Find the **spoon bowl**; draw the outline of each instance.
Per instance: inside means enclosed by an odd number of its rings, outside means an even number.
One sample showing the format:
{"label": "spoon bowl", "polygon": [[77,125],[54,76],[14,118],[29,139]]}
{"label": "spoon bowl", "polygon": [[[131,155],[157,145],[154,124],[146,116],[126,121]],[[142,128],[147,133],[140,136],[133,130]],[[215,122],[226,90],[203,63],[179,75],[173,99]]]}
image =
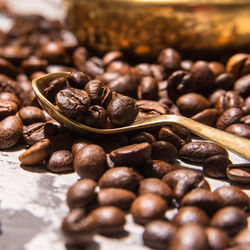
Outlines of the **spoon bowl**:
{"label": "spoon bowl", "polygon": [[127,126],[115,128],[103,129],[95,128],[87,126],[71,119],[67,117],[54,105],[44,96],[44,90],[50,82],[59,77],[65,77],[69,75],[69,72],[56,72],[58,73],[53,73],[42,76],[32,81],[32,86],[36,96],[40,104],[48,113],[52,117],[61,124],[70,129],[82,135],[91,134],[113,134],[136,130],[138,129],[149,128],[157,126],[161,126],[169,124],[176,124],[181,125],[202,138],[207,139],[216,143],[223,147],[228,149],[246,159],[250,161],[250,140],[213,128],[190,119],[182,116],[176,115],[162,115],[150,118],[143,120],[139,120]]}

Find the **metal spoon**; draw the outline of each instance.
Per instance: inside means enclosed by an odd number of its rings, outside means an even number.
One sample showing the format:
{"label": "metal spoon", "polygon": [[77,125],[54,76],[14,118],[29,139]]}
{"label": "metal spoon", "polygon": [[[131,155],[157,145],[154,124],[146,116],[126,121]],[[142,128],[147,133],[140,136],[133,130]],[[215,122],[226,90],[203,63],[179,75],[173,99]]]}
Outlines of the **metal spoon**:
{"label": "metal spoon", "polygon": [[49,101],[45,98],[44,94],[44,90],[48,85],[51,81],[58,77],[66,76],[70,73],[66,72],[59,72],[45,75],[36,79],[32,81],[32,85],[39,102],[44,109],[56,120],[61,124],[70,129],[80,134],[85,135],[90,133],[101,134],[112,134],[130,131],[144,128],[148,128],[156,126],[162,126],[168,124],[177,124],[182,126],[186,128],[195,134],[205,139],[212,141],[233,152],[250,161],[250,140],[210,127],[185,117],[176,115],[162,115],[151,118],[144,120],[137,121],[132,124],[128,126],[108,129],[100,129],[87,126],[83,124],[77,122],[68,118],[55,106]]}

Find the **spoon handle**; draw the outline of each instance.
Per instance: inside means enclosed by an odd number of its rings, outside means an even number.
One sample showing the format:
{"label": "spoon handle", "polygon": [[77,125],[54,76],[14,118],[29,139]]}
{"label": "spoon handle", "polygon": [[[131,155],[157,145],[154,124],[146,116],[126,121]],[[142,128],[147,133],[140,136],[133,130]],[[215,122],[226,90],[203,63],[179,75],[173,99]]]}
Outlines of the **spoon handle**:
{"label": "spoon handle", "polygon": [[[165,118],[167,123],[171,120],[172,124],[173,123],[179,124],[188,129],[195,134],[201,137],[212,141],[244,158],[248,160],[250,160],[250,140],[222,131],[206,125],[200,123],[188,118],[180,116],[172,115],[167,115]],[[164,116],[161,117],[164,118]]]}

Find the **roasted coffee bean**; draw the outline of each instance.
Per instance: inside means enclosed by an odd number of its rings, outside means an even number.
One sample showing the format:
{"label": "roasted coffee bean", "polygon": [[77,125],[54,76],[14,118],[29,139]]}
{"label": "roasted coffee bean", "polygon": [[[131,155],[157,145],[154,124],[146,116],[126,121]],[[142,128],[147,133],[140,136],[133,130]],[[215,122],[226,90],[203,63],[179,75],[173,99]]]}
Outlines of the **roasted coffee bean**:
{"label": "roasted coffee bean", "polygon": [[191,117],[191,119],[192,119],[203,124],[214,127],[216,126],[216,123],[221,114],[219,110],[217,109],[206,109],[202,111]]}
{"label": "roasted coffee bean", "polygon": [[209,100],[212,106],[216,106],[215,105],[220,96],[224,96],[226,94],[226,90],[222,89],[218,89],[213,92],[212,93],[209,97]]}
{"label": "roasted coffee bean", "polygon": [[162,141],[167,141],[174,145],[178,150],[183,146],[186,142],[172,131],[169,127],[162,127],[159,132],[158,135],[158,139]]}
{"label": "roasted coffee bean", "polygon": [[167,48],[163,50],[159,53],[157,61],[162,65],[163,65],[167,73],[169,74],[176,70],[180,68],[181,58],[180,54],[175,50],[171,48]]}
{"label": "roasted coffee bean", "polygon": [[224,205],[223,204],[223,203],[219,196],[217,194],[205,189],[201,188],[197,188],[192,190],[183,197],[181,201],[181,206],[196,206],[200,208],[205,211],[208,215],[211,215]]}
{"label": "roasted coffee bean", "polygon": [[228,247],[230,242],[230,239],[226,233],[218,228],[213,227],[209,227],[205,230],[208,240],[209,246],[211,250],[215,250],[224,249]]}
{"label": "roasted coffee bean", "polygon": [[65,55],[65,49],[62,44],[63,43],[55,41],[51,41],[45,44],[41,47],[40,54],[41,58],[46,59],[52,64],[56,64],[61,63]]}
{"label": "roasted coffee bean", "polygon": [[182,114],[186,116],[190,117],[210,107],[210,102],[203,96],[199,94],[193,93],[189,93],[179,97],[176,102],[177,105],[181,113]]}
{"label": "roasted coffee bean", "polygon": [[104,188],[108,188],[112,187],[117,188],[121,188],[126,189],[133,192],[136,192],[139,186],[139,183],[142,178],[140,175],[131,169],[126,167],[116,167],[105,172],[102,176],[99,181],[99,185],[101,189]]}
{"label": "roasted coffee bean", "polygon": [[96,180],[100,178],[103,173],[105,172],[107,165],[106,159],[106,155],[104,151],[100,146],[93,144],[89,144],[77,151],[74,158],[74,168],[76,172],[80,177],[84,178],[88,178]]}
{"label": "roasted coffee bean", "polygon": [[189,130],[179,125],[173,124],[169,126],[172,131],[186,142],[190,142],[191,140],[191,134]]}
{"label": "roasted coffee bean", "polygon": [[0,122],[0,149],[7,149],[15,145],[19,140],[21,136],[22,132],[23,125],[22,121],[19,116],[15,115],[17,116],[9,116],[4,119]]}
{"label": "roasted coffee bean", "polygon": [[123,59],[123,54],[119,51],[111,51],[107,53],[103,56],[102,60],[103,64],[103,66],[106,66],[110,64],[111,62]]}
{"label": "roasted coffee bean", "polygon": [[88,54],[87,50],[83,47],[80,47],[76,48],[73,52],[72,57],[73,63],[76,68],[81,71],[84,71],[85,70],[84,66],[85,68],[85,63],[87,60],[87,54]]}
{"label": "roasted coffee bean", "polygon": [[223,112],[219,118],[218,119],[216,123],[216,128],[223,130],[224,130],[229,126],[235,123],[237,123],[239,122],[241,117],[243,116],[243,112],[238,108],[230,108]]}
{"label": "roasted coffee bean", "polygon": [[31,74],[35,72],[41,71],[45,71],[47,66],[48,66],[48,61],[44,59],[41,59],[37,57],[30,57],[30,58],[23,60],[21,63],[22,68],[26,74]]}
{"label": "roasted coffee bean", "polygon": [[152,148],[152,158],[157,159],[155,160],[160,160],[164,161],[169,162],[176,160],[178,156],[178,152],[174,145],[169,142],[165,141],[156,141],[151,144]]}
{"label": "roasted coffee bean", "polygon": [[1,52],[1,56],[15,65],[20,64],[20,62],[28,56],[29,52],[29,50],[23,47],[16,45],[10,45],[2,48]]}
{"label": "roasted coffee bean", "polygon": [[22,165],[29,165],[31,166],[40,164],[50,155],[51,151],[51,147],[52,147],[51,143],[49,139],[44,139],[38,142],[33,145],[19,156],[18,158]]}
{"label": "roasted coffee bean", "polygon": [[83,123],[88,126],[98,128],[105,128],[105,127],[107,123],[107,113],[105,109],[101,106],[97,105],[92,105],[94,106],[90,106],[88,110],[86,111],[84,115],[81,116],[76,119],[77,121]]}
{"label": "roasted coffee bean", "polygon": [[58,173],[71,171],[74,169],[73,166],[73,156],[71,152],[66,150],[61,150],[53,153],[50,157],[46,165],[47,169],[48,169],[53,172]]}
{"label": "roasted coffee bean", "polygon": [[[250,126],[250,115],[249,115],[242,117],[240,120],[240,122],[242,122],[247,125]],[[229,125],[229,127],[230,127],[230,126]]]}
{"label": "roasted coffee bean", "polygon": [[133,202],[131,206],[130,212],[132,215],[134,221],[139,224],[145,224],[153,220],[158,219],[162,219],[167,208],[167,204],[165,200],[159,196],[158,195],[147,193],[149,194],[144,194],[137,197]]}
{"label": "roasted coffee bean", "polygon": [[93,201],[96,195],[95,194],[95,189],[97,185],[97,184],[94,180],[85,178],[78,181],[69,188],[67,192],[67,203],[70,209],[77,208],[83,208],[88,204]]}
{"label": "roasted coffee bean", "polygon": [[155,78],[148,76],[147,77],[143,77],[138,87],[137,94],[138,99],[156,100],[157,100],[158,96],[158,82]]}
{"label": "roasted coffee bean", "polygon": [[226,172],[227,166],[233,163],[228,159],[228,157],[224,155],[214,155],[210,157],[203,161],[203,172],[209,176],[215,178],[225,178],[227,177]]}
{"label": "roasted coffee bean", "polygon": [[43,111],[41,109],[34,106],[28,106],[21,109],[20,109],[19,113],[20,117],[22,120],[24,124],[24,125],[28,125],[39,122],[45,122],[45,117]]}
{"label": "roasted coffee bean", "polygon": [[221,94],[218,98],[215,104],[215,108],[216,108],[220,110],[224,110],[232,108],[241,108],[243,105],[243,98],[239,96],[239,94],[235,91],[228,91],[223,94]]}
{"label": "roasted coffee bean", "polygon": [[25,141],[28,145],[32,145],[37,142],[44,139],[49,137],[55,134],[57,130],[57,126],[52,123],[44,123],[40,122],[38,123],[34,123],[30,125],[26,126],[23,127],[23,137]]}
{"label": "roasted coffee bean", "polygon": [[250,232],[249,228],[245,228],[236,235],[233,240],[234,244],[238,245],[243,244],[248,244],[249,246],[250,242]]}
{"label": "roasted coffee bean", "polygon": [[68,83],[69,81],[70,86],[76,88],[80,89],[84,89],[85,85],[91,80],[89,76],[83,73],[83,72],[78,71],[76,72],[71,72],[69,76],[67,78]]}
{"label": "roasted coffee bean", "polygon": [[125,75],[130,73],[130,65],[127,63],[123,61],[115,61],[111,62],[108,66],[107,65],[106,72],[116,72],[120,74],[121,75]]}
{"label": "roasted coffee bean", "polygon": [[210,222],[209,218],[205,212],[198,207],[194,206],[185,206],[187,207],[182,207],[174,217],[171,222],[172,223],[178,227],[183,226],[187,224],[199,224],[203,226],[208,226]]}
{"label": "roasted coffee bean", "polygon": [[96,79],[100,81],[105,85],[106,85],[110,82],[116,79],[120,76],[120,74],[116,72],[105,72],[102,74],[97,76]]}
{"label": "roasted coffee bean", "polygon": [[106,235],[116,235],[124,232],[124,228],[123,228],[126,221],[125,220],[125,214],[123,211],[116,207],[112,206],[104,206],[98,208],[94,210],[90,213],[90,217],[91,215],[97,223],[98,227],[98,233]]}
{"label": "roasted coffee bean", "polygon": [[219,196],[222,201],[224,206],[235,206],[239,207],[243,209],[249,209],[250,205],[250,200],[247,194],[244,193],[239,187],[233,186],[223,186],[219,188],[217,188],[214,192],[215,194]]}
{"label": "roasted coffee bean", "polygon": [[87,110],[90,105],[90,99],[86,91],[78,89],[72,88],[67,88],[58,92],[55,99],[58,106],[61,111],[66,115],[70,117],[75,117],[82,114],[83,113]]}
{"label": "roasted coffee bean", "polygon": [[176,168],[170,164],[166,162],[158,160],[149,160],[143,165],[142,170],[142,174],[146,177],[152,177],[161,178],[166,174],[172,171],[176,170]]}
{"label": "roasted coffee bean", "polygon": [[46,72],[49,73],[54,73],[62,71],[63,72],[75,72],[76,70],[77,69],[68,66],[55,64],[57,65],[52,64],[46,67]]}
{"label": "roasted coffee bean", "polygon": [[112,98],[107,107],[107,112],[110,119],[113,124],[117,126],[125,126],[131,124],[135,119],[138,113],[138,109],[135,102],[132,98],[125,96],[116,96]]}
{"label": "roasted coffee bean", "polygon": [[234,76],[230,73],[223,73],[219,75],[218,75],[215,80],[215,87],[220,89],[229,90],[233,88],[235,80]]}
{"label": "roasted coffee bean", "polygon": [[228,166],[227,171],[227,176],[231,181],[242,184],[250,184],[250,164],[248,163],[245,163],[241,164],[233,164]]}
{"label": "roasted coffee bean", "polygon": [[67,87],[68,85],[65,77],[59,77],[49,83],[48,85],[44,90],[44,94],[47,99],[54,103],[55,101],[55,97],[58,92],[63,89]]}
{"label": "roasted coffee bean", "polygon": [[201,163],[208,158],[214,155],[218,155],[219,154],[223,155],[228,156],[228,154],[226,150],[220,146],[216,144],[209,142],[192,142],[188,143],[183,146],[182,147],[179,152],[179,157],[184,160],[187,160],[191,162],[197,163]]}
{"label": "roasted coffee bean", "polygon": [[94,217],[90,216],[85,217],[84,211],[82,209],[78,208],[73,210],[64,218],[61,228],[67,243],[70,244],[80,247],[86,246],[87,245],[93,241],[93,237],[96,232],[97,234],[98,224],[95,220]]}
{"label": "roasted coffee bean", "polygon": [[245,115],[250,115],[250,96],[246,98],[244,102],[244,104],[242,108],[243,111]]}
{"label": "roasted coffee bean", "polygon": [[235,123],[237,124],[233,124],[227,127],[225,131],[229,133],[231,133],[245,138],[250,139],[250,126],[245,124]]}
{"label": "roasted coffee bean", "polygon": [[232,206],[228,206],[224,208],[222,208],[216,212],[213,216],[211,220],[211,225],[215,227],[217,227],[223,230],[227,233],[231,235],[235,234],[239,232],[247,226],[247,216],[243,211],[243,210],[237,207]]}
{"label": "roasted coffee bean", "polygon": [[181,63],[181,68],[186,71],[190,71],[192,67],[193,63],[193,61],[189,60],[182,60]]}
{"label": "roasted coffee bean", "polygon": [[140,131],[133,133],[129,139],[130,139],[130,143],[132,144],[136,144],[144,142],[146,142],[150,144],[151,144],[151,143],[156,141],[155,137],[150,133],[145,131]]}
{"label": "roasted coffee bean", "polygon": [[0,58],[0,74],[6,75],[10,77],[15,77],[17,73],[17,69],[12,63],[7,60],[3,58]]}
{"label": "roasted coffee bean", "polygon": [[9,116],[11,116],[15,115],[18,109],[18,107],[16,103],[11,101],[6,101],[0,100],[0,120],[1,120]]}
{"label": "roasted coffee bean", "polygon": [[145,142],[146,143],[134,144],[130,145],[119,148],[114,150],[110,152],[110,159],[114,162],[115,166],[139,166],[146,162],[150,157],[151,153],[151,148],[150,144]]}
{"label": "roasted coffee bean", "polygon": [[210,188],[208,184],[203,178],[202,174],[198,172],[192,170],[186,169],[182,169],[180,170],[176,170],[172,171],[164,176],[162,180],[170,186],[170,187],[174,192],[177,198],[180,199],[188,192],[194,188],[201,188],[208,189],[209,191]]}
{"label": "roasted coffee bean", "polygon": [[0,95],[0,100],[4,101],[8,101],[16,103],[17,106],[19,107],[21,103],[19,98],[16,95],[16,94],[9,92],[1,92]]}
{"label": "roasted coffee bean", "polygon": [[143,239],[144,245],[154,249],[165,250],[169,245],[172,239],[176,233],[176,227],[173,225],[167,222],[159,220],[154,220],[145,225],[145,229],[143,233]]}
{"label": "roasted coffee bean", "polygon": [[171,74],[168,79],[167,90],[168,95],[171,100],[175,101],[176,99],[182,95],[192,92],[194,92],[196,89],[196,85],[191,73],[186,71],[180,70],[178,71],[176,71]]}
{"label": "roasted coffee bean", "polygon": [[239,53],[238,54],[234,54],[232,57],[231,56],[227,62],[226,69],[226,71],[233,74],[235,78],[238,78],[244,75],[245,74],[247,74],[245,66],[246,61],[249,60],[249,54]]}
{"label": "roasted coffee bean", "polygon": [[103,188],[105,189],[101,189],[98,193],[98,203],[102,206],[114,206],[119,208],[123,210],[125,210],[129,209],[131,204],[136,197],[134,193],[125,189],[117,188]]}
{"label": "roasted coffee bean", "polygon": [[35,72],[30,75],[30,79],[33,80],[39,77],[41,77],[45,75],[46,75],[46,73],[42,71],[38,71],[36,72]]}
{"label": "roasted coffee bean", "polygon": [[95,77],[104,73],[103,65],[102,64],[102,60],[100,58],[96,57],[89,57],[84,66],[84,70],[83,71],[89,75],[91,76],[89,77],[95,78]]}
{"label": "roasted coffee bean", "polygon": [[140,182],[139,191],[138,189],[138,194],[141,195],[149,193],[158,195],[165,199],[168,204],[170,204],[175,196],[171,188],[164,182],[163,181],[156,178],[146,178],[141,181]]}
{"label": "roasted coffee bean", "polygon": [[198,91],[206,91],[213,88],[214,86],[214,78],[215,78],[213,73],[209,67],[208,63],[204,61],[196,61],[192,66],[191,72],[196,85],[198,89]]}
{"label": "roasted coffee bean", "polygon": [[219,62],[215,61],[211,61],[213,62],[209,62],[208,65],[208,66],[213,73],[215,77],[216,77],[224,73],[225,72],[225,68],[223,64]]}
{"label": "roasted coffee bean", "polygon": [[187,225],[185,225],[179,229],[178,228],[177,232],[173,238],[170,245],[170,250],[207,250],[209,249],[209,245],[207,236],[203,227],[199,225],[191,224]]}

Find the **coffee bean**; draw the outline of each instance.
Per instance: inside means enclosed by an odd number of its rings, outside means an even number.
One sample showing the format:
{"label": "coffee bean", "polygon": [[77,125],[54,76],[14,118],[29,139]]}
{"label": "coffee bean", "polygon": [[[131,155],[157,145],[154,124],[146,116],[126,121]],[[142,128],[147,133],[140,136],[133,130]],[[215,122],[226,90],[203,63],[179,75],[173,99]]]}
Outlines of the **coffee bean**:
{"label": "coffee bean", "polygon": [[11,116],[15,115],[18,109],[18,107],[16,103],[11,101],[6,101],[0,100],[0,120],[1,120],[9,116]]}
{"label": "coffee bean", "polygon": [[187,160],[191,162],[197,163],[201,163],[208,158],[214,155],[218,155],[219,154],[227,156],[228,154],[226,150],[220,146],[216,144],[209,142],[191,142],[189,143],[188,143],[183,146],[182,147],[179,152],[179,157],[184,160]]}
{"label": "coffee bean", "polygon": [[182,169],[180,170],[176,170],[172,171],[164,176],[162,179],[165,183],[167,183],[174,192],[177,198],[180,199],[188,192],[194,188],[198,187],[201,188],[207,189],[209,190],[210,188],[208,184],[203,178],[202,174],[198,172],[192,170],[186,169]]}
{"label": "coffee bean", "polygon": [[174,145],[178,150],[183,146],[186,142],[172,131],[169,127],[162,127],[159,132],[158,135],[158,139],[162,141],[167,141]]}
{"label": "coffee bean", "polygon": [[150,222],[145,225],[145,229],[143,235],[143,239],[144,245],[154,249],[165,250],[169,245],[176,232],[176,227],[173,225],[167,222],[159,220],[155,220]]}
{"label": "coffee bean", "polygon": [[203,161],[203,172],[209,176],[215,178],[225,178],[227,177],[226,172],[227,166],[233,163],[228,159],[228,157],[224,155],[214,155],[210,157]]}
{"label": "coffee bean", "polygon": [[20,109],[19,113],[20,117],[22,120],[24,124],[24,125],[28,125],[39,122],[43,122],[45,121],[45,117],[43,111],[39,108],[32,106],[28,106],[21,109]]}
{"label": "coffee bean", "polygon": [[170,73],[180,68],[181,58],[180,54],[175,50],[171,48],[167,48],[163,50],[159,53],[157,61],[162,65],[163,65],[167,73]]}
{"label": "coffee bean", "polygon": [[181,201],[181,206],[196,206],[200,208],[205,211],[208,215],[210,215],[217,211],[218,209],[222,207],[223,203],[223,202],[220,198],[216,193],[213,193],[209,190],[208,190],[201,188],[197,188],[192,190],[183,197]]}
{"label": "coffee bean", "polygon": [[213,92],[212,93],[209,97],[209,100],[213,107],[217,102],[217,100],[221,97],[219,96],[224,96],[226,94],[226,90],[222,89],[218,89]]}
{"label": "coffee bean", "polygon": [[48,61],[44,59],[41,59],[37,57],[30,57],[30,58],[23,60],[21,63],[22,68],[26,74],[31,74],[35,72],[41,71],[45,71],[47,66],[48,66]]}
{"label": "coffee bean", "polygon": [[126,189],[133,192],[136,192],[139,186],[139,182],[142,178],[140,175],[131,169],[126,167],[116,167],[105,172],[102,176],[99,181],[99,184],[100,188],[110,188],[108,187],[121,188]]}
{"label": "coffee bean", "polygon": [[106,72],[116,72],[120,74],[121,75],[125,75],[130,73],[130,65],[128,63],[121,61],[115,61],[111,62],[108,66],[107,65]]}
{"label": "coffee bean", "polygon": [[16,103],[17,106],[19,107],[21,103],[20,99],[16,96],[16,94],[8,92],[1,92],[0,95],[0,100],[4,101],[8,101]]}
{"label": "coffee bean", "polygon": [[191,224],[187,225],[185,225],[179,229],[178,228],[177,232],[173,238],[170,245],[170,250],[207,250],[209,249],[209,245],[207,236],[203,227],[199,225]]}
{"label": "coffee bean", "polygon": [[231,133],[245,138],[250,139],[250,126],[246,124],[235,123],[237,124],[233,124],[227,127],[225,131],[229,133]]}
{"label": "coffee bean", "polygon": [[152,158],[159,160],[166,161],[166,162],[170,162],[176,160],[178,156],[178,152],[174,145],[166,141],[156,141],[151,144],[152,148]]}
{"label": "coffee bean", "polygon": [[138,113],[138,109],[136,106],[135,102],[132,98],[125,96],[117,96],[112,98],[107,107],[107,112],[110,119],[113,124],[117,126],[124,126],[128,125],[134,121]]}
{"label": "coffee bean", "polygon": [[214,127],[216,126],[216,123],[221,114],[219,110],[217,109],[206,109],[202,111],[191,117],[191,119],[192,119],[203,124]]}
{"label": "coffee bean", "polygon": [[224,206],[235,206],[239,207],[243,209],[249,209],[250,205],[250,200],[247,194],[244,193],[239,187],[235,186],[223,186],[219,188],[217,188],[214,192],[215,194],[219,196],[222,201]]}
{"label": "coffee bean", "polygon": [[167,90],[169,98],[174,101],[182,95],[195,91],[197,86],[196,85],[191,73],[186,71],[180,70],[172,73],[168,78]]}
{"label": "coffee bean", "polygon": [[156,100],[157,100],[158,96],[158,82],[155,78],[148,76],[147,77],[143,77],[138,87],[137,91],[137,95],[138,99]]}
{"label": "coffee bean", "polygon": [[110,158],[114,163],[117,166],[139,166],[144,163],[150,158],[151,152],[151,147],[149,143],[141,143],[139,144],[134,144],[127,146],[122,147],[117,149],[110,152]]}
{"label": "coffee bean", "polygon": [[25,141],[28,145],[32,145],[37,142],[44,139],[54,135],[55,134],[57,130],[57,126],[50,122],[46,123],[38,122],[40,123],[34,123],[30,125],[26,126],[23,127],[23,137]]}
{"label": "coffee bean", "polygon": [[194,80],[198,89],[198,91],[206,91],[213,88],[214,84],[214,75],[210,68],[209,67],[208,63],[204,61],[196,61],[192,66],[191,72]]}
{"label": "coffee bean", "polygon": [[89,144],[77,151],[74,158],[74,164],[73,162],[74,168],[75,170],[78,175],[83,178],[88,178],[96,180],[100,178],[101,176],[105,171],[107,166],[105,165],[107,164],[106,159],[106,155],[104,151],[100,146],[93,144]]}
{"label": "coffee bean", "polygon": [[146,178],[141,181],[140,182],[139,191],[138,189],[138,194],[141,195],[149,193],[158,195],[165,199],[168,204],[170,204],[172,201],[174,197],[174,194],[170,187],[164,182],[163,181],[156,178]]}
{"label": "coffee bean", "polygon": [[83,71],[89,75],[90,75],[90,77],[94,78],[99,75],[103,74],[104,70],[103,68],[102,61],[100,58],[96,57],[92,57],[88,58],[88,59],[84,65],[84,69]]}
{"label": "coffee bean", "polygon": [[234,87],[235,80],[234,76],[230,73],[223,73],[219,75],[218,75],[215,80],[215,84],[216,88],[228,90],[232,89],[233,85]]}
{"label": "coffee bean", "polygon": [[89,144],[91,144],[91,142],[89,140],[85,139],[79,139],[75,141],[74,142],[71,148],[72,154],[75,155],[77,151],[84,147],[85,146]]}
{"label": "coffee bean", "polygon": [[132,215],[134,221],[139,224],[145,224],[151,221],[156,219],[160,219],[164,217],[164,214],[167,208],[167,204],[165,200],[159,196],[158,195],[147,193],[149,194],[144,194],[137,197],[133,202],[131,206],[130,212]]}
{"label": "coffee bean", "polygon": [[57,104],[59,108],[66,116],[73,117],[80,115],[86,111],[90,105],[90,99],[86,91],[73,88],[67,88],[58,92],[55,99]]}
{"label": "coffee bean", "polygon": [[244,229],[237,234],[234,238],[233,242],[235,242],[233,243],[237,245],[244,244],[248,244],[249,246],[250,242],[250,232],[249,228],[246,228]]}
{"label": "coffee bean", "polygon": [[176,170],[176,168],[170,164],[166,162],[158,160],[149,160],[143,165],[142,170],[142,174],[146,177],[152,177],[161,178],[166,174],[172,171]]}
{"label": "coffee bean", "polygon": [[55,102],[55,98],[57,93],[61,90],[67,87],[68,84],[67,83],[65,77],[59,77],[49,83],[47,87],[44,89],[44,93],[45,97],[53,103]]}
{"label": "coffee bean", "polygon": [[177,105],[180,110],[181,114],[190,117],[210,107],[210,103],[206,98],[199,94],[193,93],[189,93],[179,97],[176,102]]}
{"label": "coffee bean", "polygon": [[212,227],[207,227],[205,231],[207,236],[209,245],[211,250],[224,249],[228,247],[230,242],[230,239],[226,233],[218,228]]}
{"label": "coffee bean", "polygon": [[51,143],[49,139],[44,139],[40,141],[31,146],[30,148],[21,154],[18,158],[22,165],[29,165],[31,166],[40,164],[48,157],[51,152]]}
{"label": "coffee bean", "polygon": [[223,230],[227,233],[231,235],[235,234],[239,232],[244,228],[247,226],[247,216],[243,211],[243,210],[237,207],[231,206],[226,206],[228,207],[222,208],[216,212],[213,216],[211,220],[211,224],[212,226],[217,227]]}
{"label": "coffee bean", "polygon": [[230,108],[223,112],[219,118],[218,119],[216,123],[216,128],[223,130],[224,130],[229,126],[235,123],[238,123],[243,114],[241,110],[242,109],[236,108]]}
{"label": "coffee bean", "polygon": [[181,208],[178,212],[174,217],[171,222],[172,223],[178,227],[183,226],[187,224],[198,224],[204,226],[208,226],[210,222],[208,217],[206,213],[198,207],[194,206],[187,206],[182,208]]}
{"label": "coffee bean", "polygon": [[5,58],[0,58],[0,74],[6,75],[10,77],[15,77],[17,73],[17,69],[12,63],[7,60],[3,59]]}
{"label": "coffee bean", "polygon": [[129,209],[131,204],[136,197],[132,192],[125,189],[117,188],[103,188],[105,189],[101,189],[98,193],[98,203],[102,206],[114,206],[119,208],[123,210],[125,210]]}
{"label": "coffee bean", "polygon": [[95,196],[95,189],[97,185],[97,184],[94,180],[90,179],[82,179],[78,181],[69,188],[67,192],[67,203],[70,209],[77,208],[83,208],[88,204],[94,200]]}
{"label": "coffee bean", "polygon": [[[243,117],[240,119],[240,121],[249,126],[250,126],[250,115],[247,115]],[[230,126],[229,125],[229,127],[230,127]]]}
{"label": "coffee bean", "polygon": [[93,242],[93,237],[95,233],[96,233],[98,228],[98,224],[95,220],[94,217],[90,216],[85,217],[84,211],[82,209],[78,208],[73,210],[72,210],[63,220],[61,228],[67,243],[70,244],[83,247]]}
{"label": "coffee bean", "polygon": [[0,149],[7,149],[15,145],[19,140],[21,136],[22,132],[23,125],[22,121],[19,116],[8,116],[0,122]]}
{"label": "coffee bean", "polygon": [[73,156],[71,152],[66,150],[61,150],[53,153],[50,157],[46,165],[47,169],[51,170],[50,171],[58,173],[72,171],[73,169]]}
{"label": "coffee bean", "polygon": [[71,72],[67,78],[67,82],[68,81],[70,86],[76,88],[80,89],[84,89],[85,85],[91,80],[89,76],[82,72],[78,71],[76,72]]}
{"label": "coffee bean", "polygon": [[134,133],[133,133],[130,138],[130,143],[133,144],[137,144],[141,143],[146,142],[150,144],[151,144],[151,143],[156,141],[155,137],[150,133],[145,131],[139,131]]}
{"label": "coffee bean", "polygon": [[225,72],[225,68],[223,64],[219,62],[213,61],[211,62],[209,62],[208,65],[209,69],[213,72],[214,76],[216,77],[224,73]]}
{"label": "coffee bean", "polygon": [[73,51],[72,58],[74,66],[79,70],[82,71],[86,70],[85,69],[85,64],[87,60],[87,54],[88,54],[87,50],[83,47],[79,47],[77,48]]}
{"label": "coffee bean", "polygon": [[116,235],[124,232],[124,228],[123,228],[126,221],[125,220],[125,214],[123,211],[116,207],[112,206],[105,206],[97,208],[90,213],[90,217],[91,215],[97,223],[98,227],[98,231],[100,234],[109,235]]}
{"label": "coffee bean", "polygon": [[103,65],[106,66],[110,64],[111,62],[123,59],[123,54],[119,51],[111,51],[107,53],[103,56],[102,62],[103,60]]}
{"label": "coffee bean", "polygon": [[15,65],[20,64],[20,62],[28,56],[29,52],[26,48],[20,46],[14,45],[8,45],[10,46],[5,46],[1,51],[1,56]]}
{"label": "coffee bean", "polygon": [[231,181],[242,184],[250,184],[250,164],[248,163],[245,163],[241,164],[233,164],[228,166],[227,171],[227,176]]}

